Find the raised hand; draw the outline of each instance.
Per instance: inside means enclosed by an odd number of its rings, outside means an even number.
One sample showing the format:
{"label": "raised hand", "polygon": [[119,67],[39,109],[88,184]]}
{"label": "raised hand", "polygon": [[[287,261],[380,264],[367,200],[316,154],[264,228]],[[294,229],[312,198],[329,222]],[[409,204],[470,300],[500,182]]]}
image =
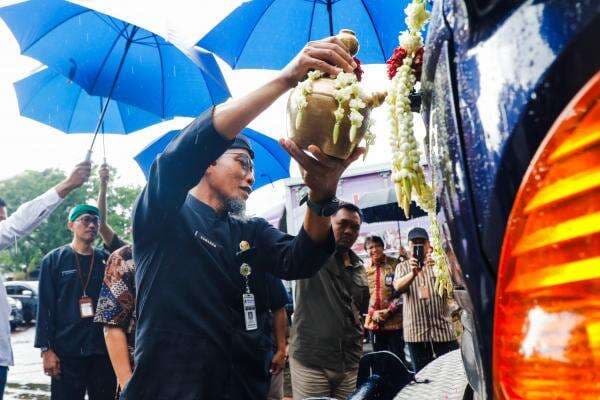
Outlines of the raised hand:
{"label": "raised hand", "polygon": [[302,170],[302,174],[305,184],[309,187],[310,191],[309,195],[312,201],[319,202],[327,200],[335,196],[336,191],[340,177],[350,164],[360,157],[364,152],[364,148],[360,147],[356,148],[351,155],[347,159],[343,160],[324,154],[317,146],[313,145],[308,146],[308,151],[312,156],[307,154],[292,141],[288,139],[280,139],[280,143],[285,150],[298,162]]}
{"label": "raised hand", "polygon": [[294,86],[305,77],[308,72],[316,69],[330,75],[335,76],[343,71],[348,72],[352,72],[357,66],[355,62],[345,46],[339,38],[333,36],[321,40],[309,42],[283,70],[282,75],[290,87]]}

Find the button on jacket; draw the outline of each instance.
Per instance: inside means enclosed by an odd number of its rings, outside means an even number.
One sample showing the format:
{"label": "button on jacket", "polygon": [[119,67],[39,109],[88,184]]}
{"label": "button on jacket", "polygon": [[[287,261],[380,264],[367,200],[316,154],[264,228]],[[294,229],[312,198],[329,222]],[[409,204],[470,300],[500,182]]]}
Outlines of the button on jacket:
{"label": "button on jacket", "polygon": [[[303,229],[296,237],[282,233],[262,219],[242,219],[218,212],[187,193],[199,182],[205,171],[233,142],[223,138],[212,126],[212,110],[208,110],[189,125],[167,148],[152,165],[148,183],[138,199],[133,217],[134,256],[138,302],[135,358],[136,368],[121,397],[129,400],[148,399],[156,400],[167,399],[187,400],[208,399],[265,399],[269,382],[267,352],[271,351],[272,340],[265,334],[264,324],[268,323],[269,302],[267,273],[286,279],[306,278],[315,273],[333,252],[335,247],[332,231],[324,244],[315,244]],[[242,261],[250,264],[249,286],[256,299],[258,330],[245,330],[242,296],[245,288],[244,277],[239,273]],[[240,255],[240,241],[247,241],[251,248]]]}

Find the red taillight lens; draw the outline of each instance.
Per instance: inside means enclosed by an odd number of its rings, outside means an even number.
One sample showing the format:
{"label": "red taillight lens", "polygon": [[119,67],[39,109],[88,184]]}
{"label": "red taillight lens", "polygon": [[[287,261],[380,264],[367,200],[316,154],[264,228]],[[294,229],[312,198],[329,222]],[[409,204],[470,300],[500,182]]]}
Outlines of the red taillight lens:
{"label": "red taillight lens", "polygon": [[494,326],[494,385],[496,398],[504,399],[600,399],[600,73],[597,73],[572,101],[553,126],[536,154],[519,190],[507,225],[499,269]]}

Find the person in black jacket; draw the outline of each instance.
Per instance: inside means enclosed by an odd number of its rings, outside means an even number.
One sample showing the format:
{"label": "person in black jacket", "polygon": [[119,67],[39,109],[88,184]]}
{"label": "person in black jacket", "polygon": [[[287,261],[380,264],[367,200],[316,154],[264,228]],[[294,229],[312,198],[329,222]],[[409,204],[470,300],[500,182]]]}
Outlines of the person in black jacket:
{"label": "person in black jacket", "polygon": [[356,66],[342,43],[337,38],[328,38],[308,45],[275,79],[256,91],[207,111],[185,128],[152,165],[148,182],[136,203],[133,216],[134,259],[136,272],[138,326],[136,332],[135,369],[121,396],[127,400],[265,399],[269,384],[269,366],[267,354],[273,344],[263,328],[268,321],[268,304],[265,292],[267,273],[286,279],[306,278],[315,273],[336,249],[327,212],[333,208],[336,189],[341,174],[363,151],[359,148],[345,161],[324,155],[316,146],[309,147],[312,158],[288,140],[281,140],[282,145],[305,171],[304,180],[309,189],[309,210],[299,234],[294,237],[277,230],[262,219],[237,217],[250,193],[254,181],[253,152],[246,140],[237,134],[253,119],[306,75],[309,70],[317,68],[334,75],[344,70],[351,72]]}
{"label": "person in black jacket", "polygon": [[39,286],[39,297],[36,327],[35,347],[41,348],[44,372],[51,377],[51,400],[83,400],[87,391],[90,400],[110,400],[114,398],[116,379],[106,350],[101,325],[93,323],[94,311],[98,299],[108,253],[102,249],[93,247],[93,243],[97,236],[99,223],[99,210],[95,207],[83,203],[72,208],[69,215],[68,227],[73,233],[73,239],[71,243],[53,250],[44,257],[41,264]]}

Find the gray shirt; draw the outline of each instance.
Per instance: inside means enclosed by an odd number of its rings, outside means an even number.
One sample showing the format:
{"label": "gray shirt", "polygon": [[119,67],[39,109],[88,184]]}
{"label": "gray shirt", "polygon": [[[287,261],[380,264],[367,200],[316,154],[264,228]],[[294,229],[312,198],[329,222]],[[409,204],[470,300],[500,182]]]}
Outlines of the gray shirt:
{"label": "gray shirt", "polygon": [[369,294],[366,274],[361,260],[350,250],[350,266],[345,266],[341,257],[336,251],[317,274],[308,279],[297,280],[296,285],[294,319],[292,324],[290,344],[290,356],[309,368],[321,368],[343,372],[356,369],[362,353],[362,342],[363,332],[360,315],[367,310]]}

